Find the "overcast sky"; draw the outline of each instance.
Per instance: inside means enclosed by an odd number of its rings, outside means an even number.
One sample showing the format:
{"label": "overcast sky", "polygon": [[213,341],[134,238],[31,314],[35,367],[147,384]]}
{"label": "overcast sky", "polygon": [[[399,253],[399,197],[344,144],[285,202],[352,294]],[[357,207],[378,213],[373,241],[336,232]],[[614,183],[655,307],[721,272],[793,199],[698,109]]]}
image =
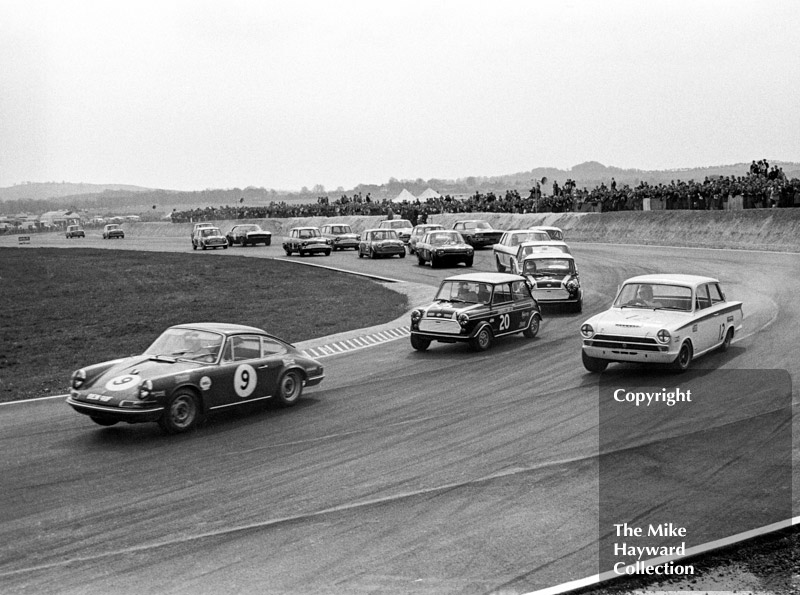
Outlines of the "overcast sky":
{"label": "overcast sky", "polygon": [[623,168],[664,169],[737,163],[759,159],[800,161],[800,3],[796,0],[712,0],[406,1],[119,0],[0,0],[0,187],[31,181],[117,183],[185,190],[254,186],[290,190],[322,184],[329,190],[396,179],[443,178],[505,174],[550,166],[565,169],[589,160]]}

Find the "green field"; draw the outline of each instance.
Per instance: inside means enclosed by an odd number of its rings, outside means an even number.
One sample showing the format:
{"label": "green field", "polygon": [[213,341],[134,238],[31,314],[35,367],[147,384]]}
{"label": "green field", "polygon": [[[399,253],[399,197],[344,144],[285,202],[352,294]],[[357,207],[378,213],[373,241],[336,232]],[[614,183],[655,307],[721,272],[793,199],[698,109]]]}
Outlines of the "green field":
{"label": "green field", "polygon": [[66,393],[71,371],[86,365],[142,352],[166,327],[179,323],[204,321],[237,323],[259,327],[291,343],[386,322],[400,316],[407,310],[407,298],[380,285],[355,276],[273,260],[238,257],[199,260],[190,254],[81,249],[0,249],[0,402]]}

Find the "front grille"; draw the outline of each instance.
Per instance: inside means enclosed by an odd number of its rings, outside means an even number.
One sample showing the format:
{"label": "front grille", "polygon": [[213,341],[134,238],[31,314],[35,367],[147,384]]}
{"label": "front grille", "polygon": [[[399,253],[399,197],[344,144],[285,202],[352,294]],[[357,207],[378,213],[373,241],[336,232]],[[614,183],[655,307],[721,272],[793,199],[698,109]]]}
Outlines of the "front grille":
{"label": "front grille", "polygon": [[654,338],[641,337],[617,335],[599,334],[587,341],[588,345],[595,347],[616,350],[660,351],[660,346]]}
{"label": "front grille", "polygon": [[424,318],[420,321],[419,330],[422,332],[449,334],[461,334],[461,327],[459,323],[453,320],[448,320]]}

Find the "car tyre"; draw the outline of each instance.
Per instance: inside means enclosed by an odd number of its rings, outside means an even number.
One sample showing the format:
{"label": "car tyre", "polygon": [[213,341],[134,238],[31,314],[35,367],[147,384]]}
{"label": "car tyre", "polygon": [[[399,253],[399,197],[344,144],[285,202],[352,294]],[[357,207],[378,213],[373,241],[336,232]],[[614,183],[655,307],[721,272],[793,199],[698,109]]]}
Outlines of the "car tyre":
{"label": "car tyre", "polygon": [[287,256],[291,256],[292,254],[292,250],[285,248],[284,250]]}
{"label": "car tyre", "polygon": [[420,266],[424,266],[426,263],[425,259],[418,253],[417,254],[417,258],[419,267]]}
{"label": "car tyre", "polygon": [[584,366],[586,370],[592,373],[601,373],[607,368],[609,361],[601,359],[592,357],[587,355],[585,351],[582,351],[582,361]]}
{"label": "car tyre", "polygon": [[431,261],[431,267],[433,268],[437,268],[441,265],[440,264],[439,260],[437,259],[435,255],[431,254],[430,263]]}
{"label": "car tyre", "polygon": [[161,428],[166,432],[170,434],[174,434],[187,432],[193,429],[200,419],[200,409],[197,396],[190,390],[186,389],[179,389],[169,401],[161,417],[158,421]]}
{"label": "car tyre", "polygon": [[377,258],[377,254],[375,253],[374,249],[370,248],[369,252],[369,256],[371,259],[375,259]]}
{"label": "car tyre", "polygon": [[729,327],[726,333],[725,338],[719,348],[719,352],[726,352],[729,348],[731,343],[734,336],[734,331],[733,327]]}
{"label": "car tyre", "polygon": [[473,257],[469,257],[464,261],[465,267],[470,268],[473,266]]}
{"label": "car tyre", "polygon": [[501,264],[498,256],[495,257],[496,263],[496,270],[499,272],[504,272],[506,271],[506,267]]}
{"label": "car tyre", "polygon": [[405,248],[399,255],[400,258],[405,258],[406,255]]}
{"label": "car tyre", "polygon": [[95,423],[101,426],[107,427],[115,425],[118,421],[118,420],[100,417],[90,416],[90,419]]}
{"label": "car tyre", "polygon": [[295,370],[291,370],[284,373],[280,378],[278,382],[278,402],[281,407],[290,407],[295,405],[301,397],[303,388],[303,382],[299,373]]}
{"label": "car tyre", "polygon": [[490,326],[483,326],[480,330],[470,342],[472,348],[476,351],[486,351],[492,346],[493,336]]}
{"label": "car tyre", "polygon": [[410,336],[410,340],[412,348],[418,351],[426,351],[430,345],[431,341],[428,339],[422,338],[412,334]]}
{"label": "car tyre", "polygon": [[540,327],[541,320],[538,315],[534,314],[531,319],[527,328],[523,331],[523,335],[527,338],[534,338],[538,334]]}
{"label": "car tyre", "polygon": [[358,253],[358,258],[360,258],[360,259],[364,257],[364,255],[361,251],[360,248],[357,249]]}
{"label": "car tyre", "polygon": [[192,249],[194,250],[198,249],[197,248],[196,244],[192,243]]}
{"label": "car tyre", "polygon": [[325,256],[330,256],[331,252],[330,248],[328,251],[327,249],[324,253]]}
{"label": "car tyre", "polygon": [[671,365],[672,369],[678,372],[682,372],[688,369],[691,363],[693,354],[692,346],[689,341],[685,341],[681,346],[677,356]]}
{"label": "car tyre", "polygon": [[264,244],[266,246],[270,246],[271,244],[271,238],[270,238],[266,240]]}

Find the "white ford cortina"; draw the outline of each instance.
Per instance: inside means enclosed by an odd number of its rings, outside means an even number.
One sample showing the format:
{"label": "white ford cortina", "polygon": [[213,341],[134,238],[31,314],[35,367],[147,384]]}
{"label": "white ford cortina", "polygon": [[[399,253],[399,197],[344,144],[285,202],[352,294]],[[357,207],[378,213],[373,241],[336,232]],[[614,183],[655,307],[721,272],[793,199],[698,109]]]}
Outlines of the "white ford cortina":
{"label": "white ford cortina", "polygon": [[693,359],[715,349],[727,350],[736,332],[741,331],[743,316],[741,301],[727,301],[718,280],[707,277],[678,274],[657,274],[633,277],[622,284],[610,309],[587,320],[581,327],[583,365],[591,372],[602,372],[610,362],[632,362],[668,364],[680,371],[687,369]]}

